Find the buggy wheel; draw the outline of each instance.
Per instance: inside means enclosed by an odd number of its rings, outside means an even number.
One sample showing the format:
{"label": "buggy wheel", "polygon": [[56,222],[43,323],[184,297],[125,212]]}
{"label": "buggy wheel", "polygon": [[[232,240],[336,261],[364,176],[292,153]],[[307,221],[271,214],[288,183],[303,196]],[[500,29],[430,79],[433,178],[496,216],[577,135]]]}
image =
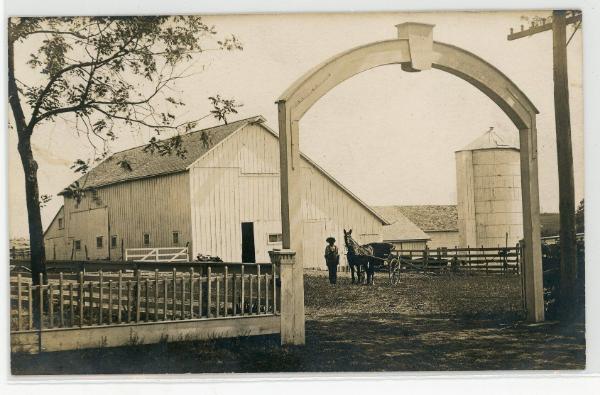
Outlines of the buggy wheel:
{"label": "buggy wheel", "polygon": [[397,285],[400,279],[400,263],[398,259],[394,258],[390,260],[388,264],[389,268],[389,281],[391,285]]}

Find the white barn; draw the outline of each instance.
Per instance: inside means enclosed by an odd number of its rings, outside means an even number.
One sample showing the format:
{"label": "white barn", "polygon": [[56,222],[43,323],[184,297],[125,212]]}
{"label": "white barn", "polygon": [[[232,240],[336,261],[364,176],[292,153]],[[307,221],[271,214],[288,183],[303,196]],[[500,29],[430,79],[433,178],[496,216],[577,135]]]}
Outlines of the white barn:
{"label": "white barn", "polygon": [[[88,191],[78,205],[72,196],[64,195],[64,204],[46,231],[45,240],[48,259],[124,259],[123,251],[129,248],[188,246],[191,257],[198,254],[217,255],[227,262],[269,262],[268,251],[281,246],[279,147],[277,135],[265,125],[263,117],[258,116],[183,135],[183,145],[187,151],[185,158],[172,154],[163,156],[145,151],[143,146],[119,152],[102,162],[79,180],[80,185]],[[343,229],[352,228],[361,243],[382,240],[383,228],[387,221],[307,157],[302,155],[304,190],[302,210],[304,219],[304,267],[324,267],[323,252],[326,237],[333,236],[343,245]],[[207,147],[201,139],[203,133],[211,137]],[[131,168],[119,166],[125,160]],[[341,263],[346,264],[344,255]]]}

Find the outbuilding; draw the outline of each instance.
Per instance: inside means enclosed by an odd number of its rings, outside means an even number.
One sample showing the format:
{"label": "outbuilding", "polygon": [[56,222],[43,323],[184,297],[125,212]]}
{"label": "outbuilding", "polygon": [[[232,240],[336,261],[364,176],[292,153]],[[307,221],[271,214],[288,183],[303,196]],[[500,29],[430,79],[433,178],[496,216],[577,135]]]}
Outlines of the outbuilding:
{"label": "outbuilding", "polygon": [[[199,254],[217,256],[227,262],[269,262],[268,251],[281,247],[281,227],[278,135],[267,126],[261,115],[181,135],[181,146],[184,152],[161,155],[142,146],[116,153],[102,162],[77,181],[84,194],[79,200],[71,193],[63,193],[64,204],[44,234],[48,259],[98,259],[123,260],[128,249],[141,248],[186,247],[190,259]],[[343,252],[343,230],[352,228],[360,243],[382,241],[383,226],[389,224],[386,220],[305,155],[300,155],[304,186],[302,210],[304,221],[304,267],[322,267],[325,238],[334,236]],[[343,254],[340,264],[347,264]]]}

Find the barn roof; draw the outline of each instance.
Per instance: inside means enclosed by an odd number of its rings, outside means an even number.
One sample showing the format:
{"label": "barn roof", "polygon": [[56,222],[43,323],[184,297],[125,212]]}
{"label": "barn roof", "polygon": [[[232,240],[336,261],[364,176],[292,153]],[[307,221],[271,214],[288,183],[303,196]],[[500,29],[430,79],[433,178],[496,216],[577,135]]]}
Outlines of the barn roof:
{"label": "barn roof", "polygon": [[[88,173],[77,180],[82,188],[86,189],[106,186],[122,182],[163,175],[187,171],[191,165],[202,157],[209,151],[248,124],[259,124],[278,139],[278,135],[264,124],[265,118],[259,115],[243,119],[227,124],[195,131],[182,135],[182,145],[187,151],[183,158],[174,154],[162,156],[156,153],[151,153],[144,150],[147,145],[143,145],[115,153],[92,169]],[[325,176],[381,221],[384,225],[388,224],[387,220],[380,215],[309,158],[301,152],[301,156]],[[210,147],[206,148],[201,140],[202,132],[206,132],[210,135],[211,141]],[[131,165],[131,169],[127,169],[117,164],[124,160]]]}
{"label": "barn roof", "polygon": [[[147,145],[143,145],[115,153],[92,169],[85,175],[78,179],[81,188],[94,188],[131,180],[185,171],[195,161],[224,139],[247,124],[266,121],[262,116],[255,116],[227,124],[195,131],[182,135],[182,144],[188,152],[182,157],[172,154],[162,156],[156,153],[152,153],[144,150]],[[201,140],[202,132],[207,132],[211,138],[211,147],[206,148]],[[124,160],[131,165],[131,169],[127,169],[117,164]]]}
{"label": "barn roof", "polygon": [[462,151],[468,151],[490,149],[510,149],[519,150],[519,138],[518,133],[501,128],[490,127],[488,131],[457,152]]}
{"label": "barn roof", "polygon": [[396,206],[400,211],[404,215],[421,229],[426,232],[437,231],[458,231],[458,222],[457,205],[412,205],[410,206]]}
{"label": "barn roof", "polygon": [[400,241],[413,241],[430,240],[429,236],[415,224],[408,219],[400,210],[397,206],[375,206],[374,209],[391,224],[383,227],[383,241],[387,242]]}

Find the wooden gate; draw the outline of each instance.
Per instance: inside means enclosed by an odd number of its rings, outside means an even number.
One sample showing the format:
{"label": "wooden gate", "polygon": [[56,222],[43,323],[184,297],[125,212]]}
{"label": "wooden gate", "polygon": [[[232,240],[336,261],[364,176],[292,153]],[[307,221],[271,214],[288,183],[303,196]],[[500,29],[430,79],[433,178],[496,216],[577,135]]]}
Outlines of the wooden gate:
{"label": "wooden gate", "polygon": [[187,247],[165,247],[163,248],[131,248],[125,250],[125,261],[140,261],[163,262],[188,262],[190,261]]}

